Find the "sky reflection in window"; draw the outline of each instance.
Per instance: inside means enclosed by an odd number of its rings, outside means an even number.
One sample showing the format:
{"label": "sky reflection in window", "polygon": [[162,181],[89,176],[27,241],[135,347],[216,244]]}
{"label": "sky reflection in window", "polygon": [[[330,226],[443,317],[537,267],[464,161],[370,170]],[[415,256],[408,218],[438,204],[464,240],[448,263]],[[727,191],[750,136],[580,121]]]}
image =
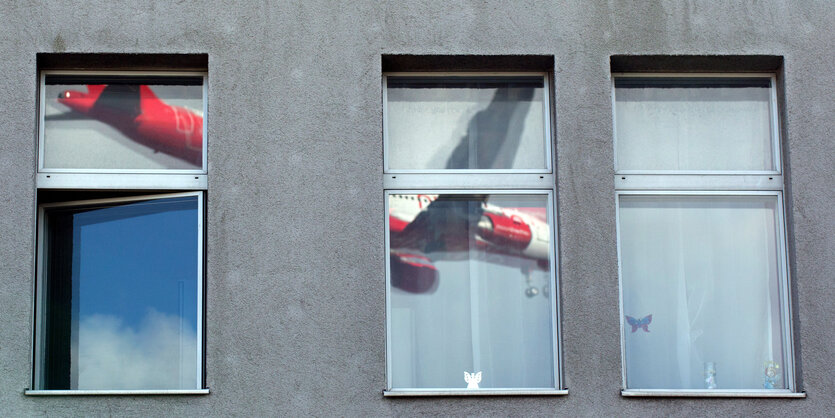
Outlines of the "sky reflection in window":
{"label": "sky reflection in window", "polygon": [[95,207],[57,208],[48,213],[47,283],[44,356],[44,389],[170,389],[198,387],[197,329],[198,253],[198,196],[188,196]]}

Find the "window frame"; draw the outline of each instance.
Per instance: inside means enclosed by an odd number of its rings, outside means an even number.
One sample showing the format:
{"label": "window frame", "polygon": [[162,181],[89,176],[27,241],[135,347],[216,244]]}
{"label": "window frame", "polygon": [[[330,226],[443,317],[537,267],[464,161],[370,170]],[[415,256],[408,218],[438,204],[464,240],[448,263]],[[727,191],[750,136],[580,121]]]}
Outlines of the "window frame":
{"label": "window frame", "polygon": [[[166,189],[170,190],[193,189],[207,189],[208,155],[208,73],[204,71],[173,71],[71,70],[42,70],[39,72],[37,154],[36,182],[39,188],[68,189],[93,188],[98,189]],[[44,140],[46,96],[46,77],[52,75],[63,75],[96,77],[101,76],[123,76],[146,77],[162,76],[173,77],[202,77],[203,146],[202,155],[202,169],[112,169],[90,168],[44,168]]]}
{"label": "window frame", "polygon": [[[383,192],[385,215],[385,239],[384,243],[385,269],[386,345],[386,389],[382,391],[385,397],[525,395],[568,395],[564,380],[560,313],[558,224],[556,183],[554,173],[554,125],[551,100],[554,93],[553,73],[540,71],[526,72],[382,72],[383,124]],[[427,388],[393,388],[392,366],[390,228],[388,213],[390,196],[395,194],[478,194],[539,195],[546,196],[547,206],[547,219],[549,223],[551,240],[549,251],[550,261],[549,282],[551,289],[551,318],[554,388],[511,388],[489,389]],[[404,170],[390,169],[388,162],[389,149],[387,111],[387,76],[449,77],[496,76],[532,76],[543,76],[544,129],[547,169],[450,169]]]}
{"label": "window frame", "polygon": [[[24,394],[34,396],[98,395],[208,395],[210,390],[206,387],[205,329],[206,303],[206,225],[208,178],[208,70],[109,70],[105,69],[75,70],[44,69],[38,72],[38,90],[36,146],[37,154],[35,163],[36,215],[33,224],[33,262],[32,299],[33,307],[31,351],[31,374],[30,388],[24,389]],[[42,345],[39,326],[44,307],[41,292],[43,285],[44,212],[46,208],[104,203],[128,202],[179,197],[198,196],[198,260],[197,327],[198,350],[197,359],[198,387],[191,389],[140,389],[118,390],[104,389],[88,390],[70,389],[64,390],[40,389],[38,375]],[[183,77],[202,77],[203,144],[201,169],[43,169],[44,145],[45,85],[46,75],[119,76],[152,77],[156,76]],[[102,194],[103,198],[75,199],[71,196],[54,202],[39,204],[37,200],[40,192],[62,192],[85,194],[89,192]]]}
{"label": "window frame", "polygon": [[102,389],[88,390],[70,389],[60,390],[40,389],[42,384],[41,379],[43,352],[42,342],[44,329],[43,324],[45,298],[44,291],[46,289],[44,273],[46,269],[45,250],[46,219],[45,214],[47,210],[61,207],[68,208],[92,205],[125,203],[193,196],[197,197],[197,249],[197,292],[196,296],[197,314],[196,319],[197,353],[196,378],[200,385],[204,386],[204,297],[205,277],[204,273],[205,251],[204,237],[205,201],[202,191],[176,193],[150,194],[134,196],[66,201],[38,204],[36,259],[36,275],[34,289],[35,318],[33,324],[32,385],[33,389],[26,389],[25,395],[65,395],[78,394],[82,395],[101,394],[199,394],[208,393],[208,389],[201,388],[193,389],[172,389],[112,390]]}
{"label": "window frame", "polygon": [[[777,97],[777,79],[775,74],[764,73],[611,73],[611,80],[614,165],[616,240],[617,244],[621,365],[621,396],[630,397],[805,397],[805,392],[798,392],[792,315],[790,262],[785,208],[781,144],[781,131]],[[776,200],[775,221],[778,270],[777,268],[781,316],[782,343],[786,352],[784,368],[786,389],[644,389],[627,387],[627,376],[625,331],[621,242],[620,203],[621,196],[774,196]],[[617,165],[616,82],[618,78],[662,78],[692,79],[707,78],[766,78],[770,80],[770,103],[772,163],[776,170],[753,171],[707,170],[619,170]]]}

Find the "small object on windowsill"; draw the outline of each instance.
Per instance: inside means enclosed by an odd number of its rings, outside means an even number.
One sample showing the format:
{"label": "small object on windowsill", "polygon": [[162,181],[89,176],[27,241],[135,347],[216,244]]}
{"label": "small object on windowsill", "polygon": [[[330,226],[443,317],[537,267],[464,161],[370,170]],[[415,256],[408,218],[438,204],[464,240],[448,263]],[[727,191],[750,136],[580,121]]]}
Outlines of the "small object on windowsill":
{"label": "small object on windowsill", "polygon": [[717,389],[716,379],[715,381],[716,373],[716,366],[714,362],[705,362],[704,365],[705,389]]}
{"label": "small object on windowsill", "polygon": [[765,361],[764,380],[764,389],[779,389],[779,382],[781,378],[781,375],[779,371],[780,365],[773,361]]}

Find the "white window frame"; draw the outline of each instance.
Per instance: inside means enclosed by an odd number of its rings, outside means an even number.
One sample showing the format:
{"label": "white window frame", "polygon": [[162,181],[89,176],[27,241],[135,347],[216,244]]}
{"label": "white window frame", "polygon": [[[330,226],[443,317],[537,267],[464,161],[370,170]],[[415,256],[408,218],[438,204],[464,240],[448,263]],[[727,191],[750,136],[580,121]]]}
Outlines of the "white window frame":
{"label": "white window frame", "polygon": [[[552,91],[551,73],[539,72],[385,72],[382,77],[384,169],[383,180],[383,189],[385,213],[385,251],[386,269],[385,273],[386,305],[386,369],[387,385],[382,395],[389,397],[438,396],[531,395],[568,395],[568,390],[564,387],[561,336],[561,328],[558,314],[560,307],[557,218],[556,185],[553,170],[553,140],[551,104]],[[554,259],[550,264],[550,284],[553,303],[551,308],[554,388],[512,388],[465,390],[453,388],[393,388],[392,369],[390,255],[389,197],[396,194],[425,194],[454,195],[471,194],[538,195],[547,196],[547,216],[551,231],[549,255]],[[405,170],[389,169],[388,160],[387,83],[387,76],[447,77],[498,76],[533,76],[543,76],[544,123],[547,169],[453,169]]]}
{"label": "white window frame", "polygon": [[[754,73],[613,73],[611,79],[615,177],[614,175],[617,236],[620,330],[622,385],[621,395],[627,397],[784,397],[805,397],[805,393],[798,392],[795,371],[794,339],[792,329],[791,286],[783,191],[780,122],[778,110],[776,75],[772,74]],[[712,389],[632,389],[627,386],[625,331],[623,304],[623,281],[620,230],[620,198],[627,195],[636,196],[774,196],[776,201],[778,284],[780,295],[782,338],[787,362],[784,366],[787,389],[746,389],[742,390]],[[756,171],[674,170],[619,170],[617,163],[616,89],[614,84],[617,78],[647,78],[765,78],[770,80],[771,149],[775,170]]]}
{"label": "white window frame", "polygon": [[[159,189],[178,190],[207,189],[208,111],[208,76],[207,72],[183,71],[83,71],[42,70],[39,76],[38,148],[37,183],[38,188],[67,189],[93,188],[98,189]],[[46,100],[45,93],[45,80],[48,75],[71,75],[95,77],[100,76],[125,76],[148,77],[161,76],[202,77],[203,146],[202,169],[96,169],[92,168],[66,169],[44,168],[44,120]]]}
{"label": "white window frame", "polygon": [[[95,199],[75,199],[39,205],[34,227],[35,250],[33,255],[35,276],[33,283],[34,324],[31,351],[32,389],[25,389],[23,394],[32,396],[74,395],[204,395],[210,392],[205,386],[204,318],[205,252],[204,216],[206,211],[205,192],[208,188],[208,73],[204,71],[121,71],[99,70],[70,71],[60,70],[41,70],[38,76],[39,84],[37,163],[35,187],[38,191],[51,190],[60,190],[80,193],[89,191],[104,192],[137,192],[129,196]],[[198,349],[197,368],[199,389],[105,390],[40,390],[38,375],[41,351],[38,325],[43,311],[42,299],[40,294],[43,266],[43,233],[44,209],[64,206],[137,201],[198,195],[198,269],[198,314],[197,325]],[[203,144],[202,169],[44,169],[43,164],[43,141],[45,106],[45,80],[47,75],[128,76],[146,77],[163,76],[202,77]]]}

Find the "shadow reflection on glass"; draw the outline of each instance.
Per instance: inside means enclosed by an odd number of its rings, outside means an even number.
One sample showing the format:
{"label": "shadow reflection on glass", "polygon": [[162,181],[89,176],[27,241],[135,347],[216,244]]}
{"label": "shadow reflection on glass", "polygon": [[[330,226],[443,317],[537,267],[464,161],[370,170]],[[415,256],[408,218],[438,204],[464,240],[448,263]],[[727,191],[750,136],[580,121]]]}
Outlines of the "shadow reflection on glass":
{"label": "shadow reflection on glass", "polygon": [[545,82],[542,76],[465,76],[431,77],[389,76],[387,80],[386,115],[387,156],[389,168],[410,170],[543,169],[547,167],[545,143]]}
{"label": "shadow reflection on glass", "polygon": [[505,88],[496,90],[493,98],[487,108],[476,113],[467,125],[466,135],[461,139],[448,160],[446,168],[451,169],[467,168],[488,169],[499,169],[513,167],[513,163],[518,152],[524,126],[523,120],[526,116],[531,105],[531,100],[534,96],[535,88]]}

